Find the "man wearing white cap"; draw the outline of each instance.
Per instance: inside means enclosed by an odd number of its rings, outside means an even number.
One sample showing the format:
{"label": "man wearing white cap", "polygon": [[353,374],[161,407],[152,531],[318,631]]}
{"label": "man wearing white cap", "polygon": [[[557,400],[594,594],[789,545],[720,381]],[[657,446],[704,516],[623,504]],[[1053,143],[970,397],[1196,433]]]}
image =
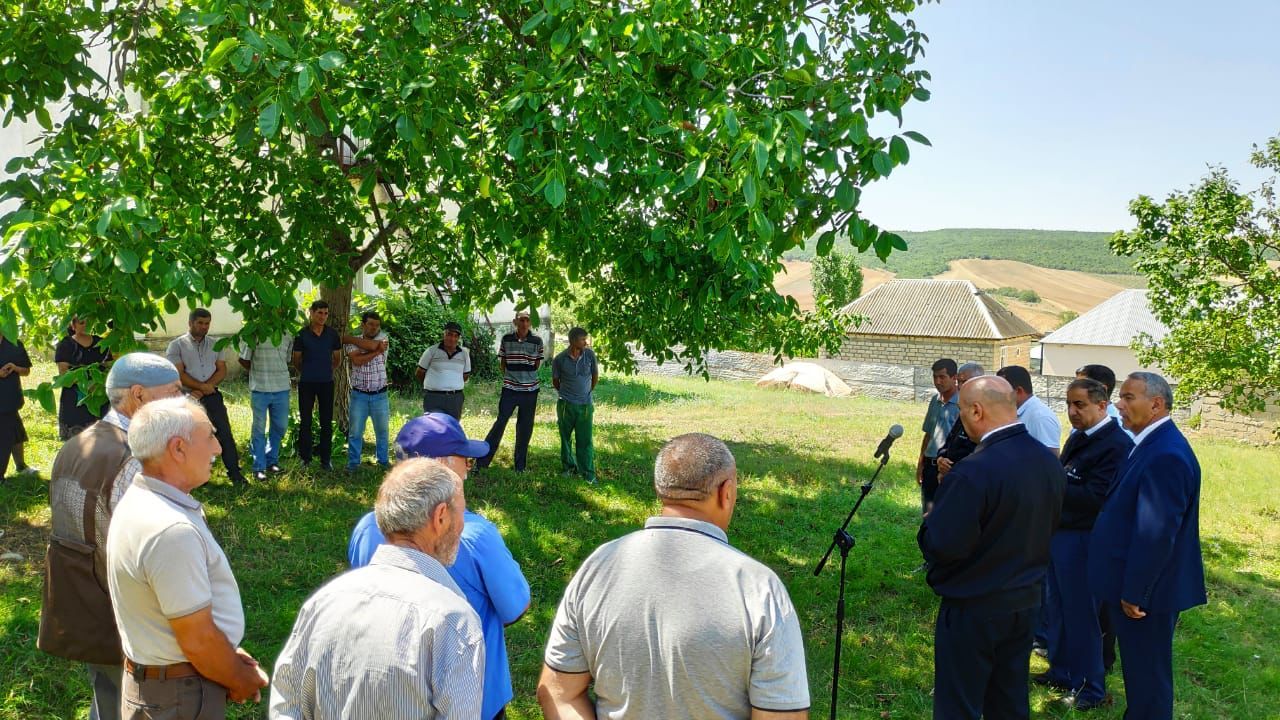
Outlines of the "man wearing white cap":
{"label": "man wearing white cap", "polygon": [[105,382],[111,409],[96,423],[67,441],[55,456],[50,483],[52,537],[46,554],[44,592],[37,646],[43,651],[57,656],[88,663],[94,694],[89,717],[96,720],[119,717],[122,662],[119,637],[106,584],[106,537],[111,518],[121,497],[142,466],[131,455],[126,438],[132,416],[147,403],[181,394],[179,373],[167,359],[147,352],[126,354],[113,365]]}

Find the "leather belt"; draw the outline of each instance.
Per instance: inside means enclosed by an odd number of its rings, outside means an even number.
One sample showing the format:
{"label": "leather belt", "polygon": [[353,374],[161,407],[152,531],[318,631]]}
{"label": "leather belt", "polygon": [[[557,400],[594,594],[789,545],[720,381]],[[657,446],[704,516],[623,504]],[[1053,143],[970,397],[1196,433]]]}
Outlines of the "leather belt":
{"label": "leather belt", "polygon": [[424,392],[435,394],[441,394],[446,395],[459,394],[463,392],[463,390],[433,390],[429,389]]}
{"label": "leather belt", "polygon": [[137,681],[146,680],[161,680],[190,677],[200,675],[194,666],[188,662],[159,666],[147,666],[139,665],[127,658],[124,661],[125,671]]}
{"label": "leather belt", "polygon": [[385,385],[383,388],[376,390],[365,390],[353,387],[352,389],[360,393],[368,395],[379,395],[384,393],[387,391],[387,387]]}

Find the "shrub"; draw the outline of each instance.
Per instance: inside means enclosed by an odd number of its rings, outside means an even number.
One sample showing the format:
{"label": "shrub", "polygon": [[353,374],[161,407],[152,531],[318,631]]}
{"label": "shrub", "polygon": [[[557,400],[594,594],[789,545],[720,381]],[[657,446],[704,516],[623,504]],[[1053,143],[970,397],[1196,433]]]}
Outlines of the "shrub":
{"label": "shrub", "polygon": [[490,380],[499,376],[499,367],[494,346],[495,335],[485,324],[476,323],[464,312],[450,308],[428,298],[407,294],[391,295],[369,300],[373,308],[381,315],[383,326],[391,342],[392,349],[387,358],[388,381],[391,386],[401,390],[415,389],[420,386],[415,376],[418,361],[427,347],[439,343],[442,337],[444,324],[450,320],[458,322],[463,328],[463,342],[471,354],[473,379]]}

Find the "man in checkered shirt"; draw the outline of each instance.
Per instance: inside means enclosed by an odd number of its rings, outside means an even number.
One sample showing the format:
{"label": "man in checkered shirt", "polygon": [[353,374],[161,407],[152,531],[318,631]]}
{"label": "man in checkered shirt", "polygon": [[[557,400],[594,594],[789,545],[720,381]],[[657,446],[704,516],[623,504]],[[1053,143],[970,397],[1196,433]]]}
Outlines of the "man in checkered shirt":
{"label": "man in checkered shirt", "polygon": [[384,468],[389,467],[388,439],[390,414],[386,360],[389,343],[381,332],[381,318],[375,311],[366,311],[361,316],[360,339],[377,342],[372,349],[365,349],[353,344],[346,345],[343,349],[351,364],[350,380],[349,429],[347,471],[354,471],[360,464],[366,420],[373,419],[377,462]]}

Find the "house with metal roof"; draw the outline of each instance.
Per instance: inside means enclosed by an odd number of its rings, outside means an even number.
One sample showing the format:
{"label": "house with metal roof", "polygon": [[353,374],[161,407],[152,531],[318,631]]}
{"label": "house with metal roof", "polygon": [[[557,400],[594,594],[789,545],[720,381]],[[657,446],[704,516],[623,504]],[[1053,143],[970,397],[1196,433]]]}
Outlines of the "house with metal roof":
{"label": "house with metal roof", "polygon": [[1131,289],[1120,292],[1042,339],[1042,372],[1046,375],[1072,376],[1079,367],[1089,363],[1108,365],[1120,379],[1135,371],[1161,372],[1158,368],[1142,365],[1131,348],[1132,342],[1144,334],[1158,341],[1168,334],[1168,328],[1152,314],[1145,289]]}
{"label": "house with metal roof", "polygon": [[847,334],[837,358],[851,361],[928,367],[939,358],[949,357],[961,364],[970,361],[981,363],[990,370],[1009,365],[1029,367],[1031,344],[1042,335],[1032,326],[1019,318],[993,298],[965,280],[904,279],[891,281],[877,287],[843,308],[840,312],[865,318]]}

